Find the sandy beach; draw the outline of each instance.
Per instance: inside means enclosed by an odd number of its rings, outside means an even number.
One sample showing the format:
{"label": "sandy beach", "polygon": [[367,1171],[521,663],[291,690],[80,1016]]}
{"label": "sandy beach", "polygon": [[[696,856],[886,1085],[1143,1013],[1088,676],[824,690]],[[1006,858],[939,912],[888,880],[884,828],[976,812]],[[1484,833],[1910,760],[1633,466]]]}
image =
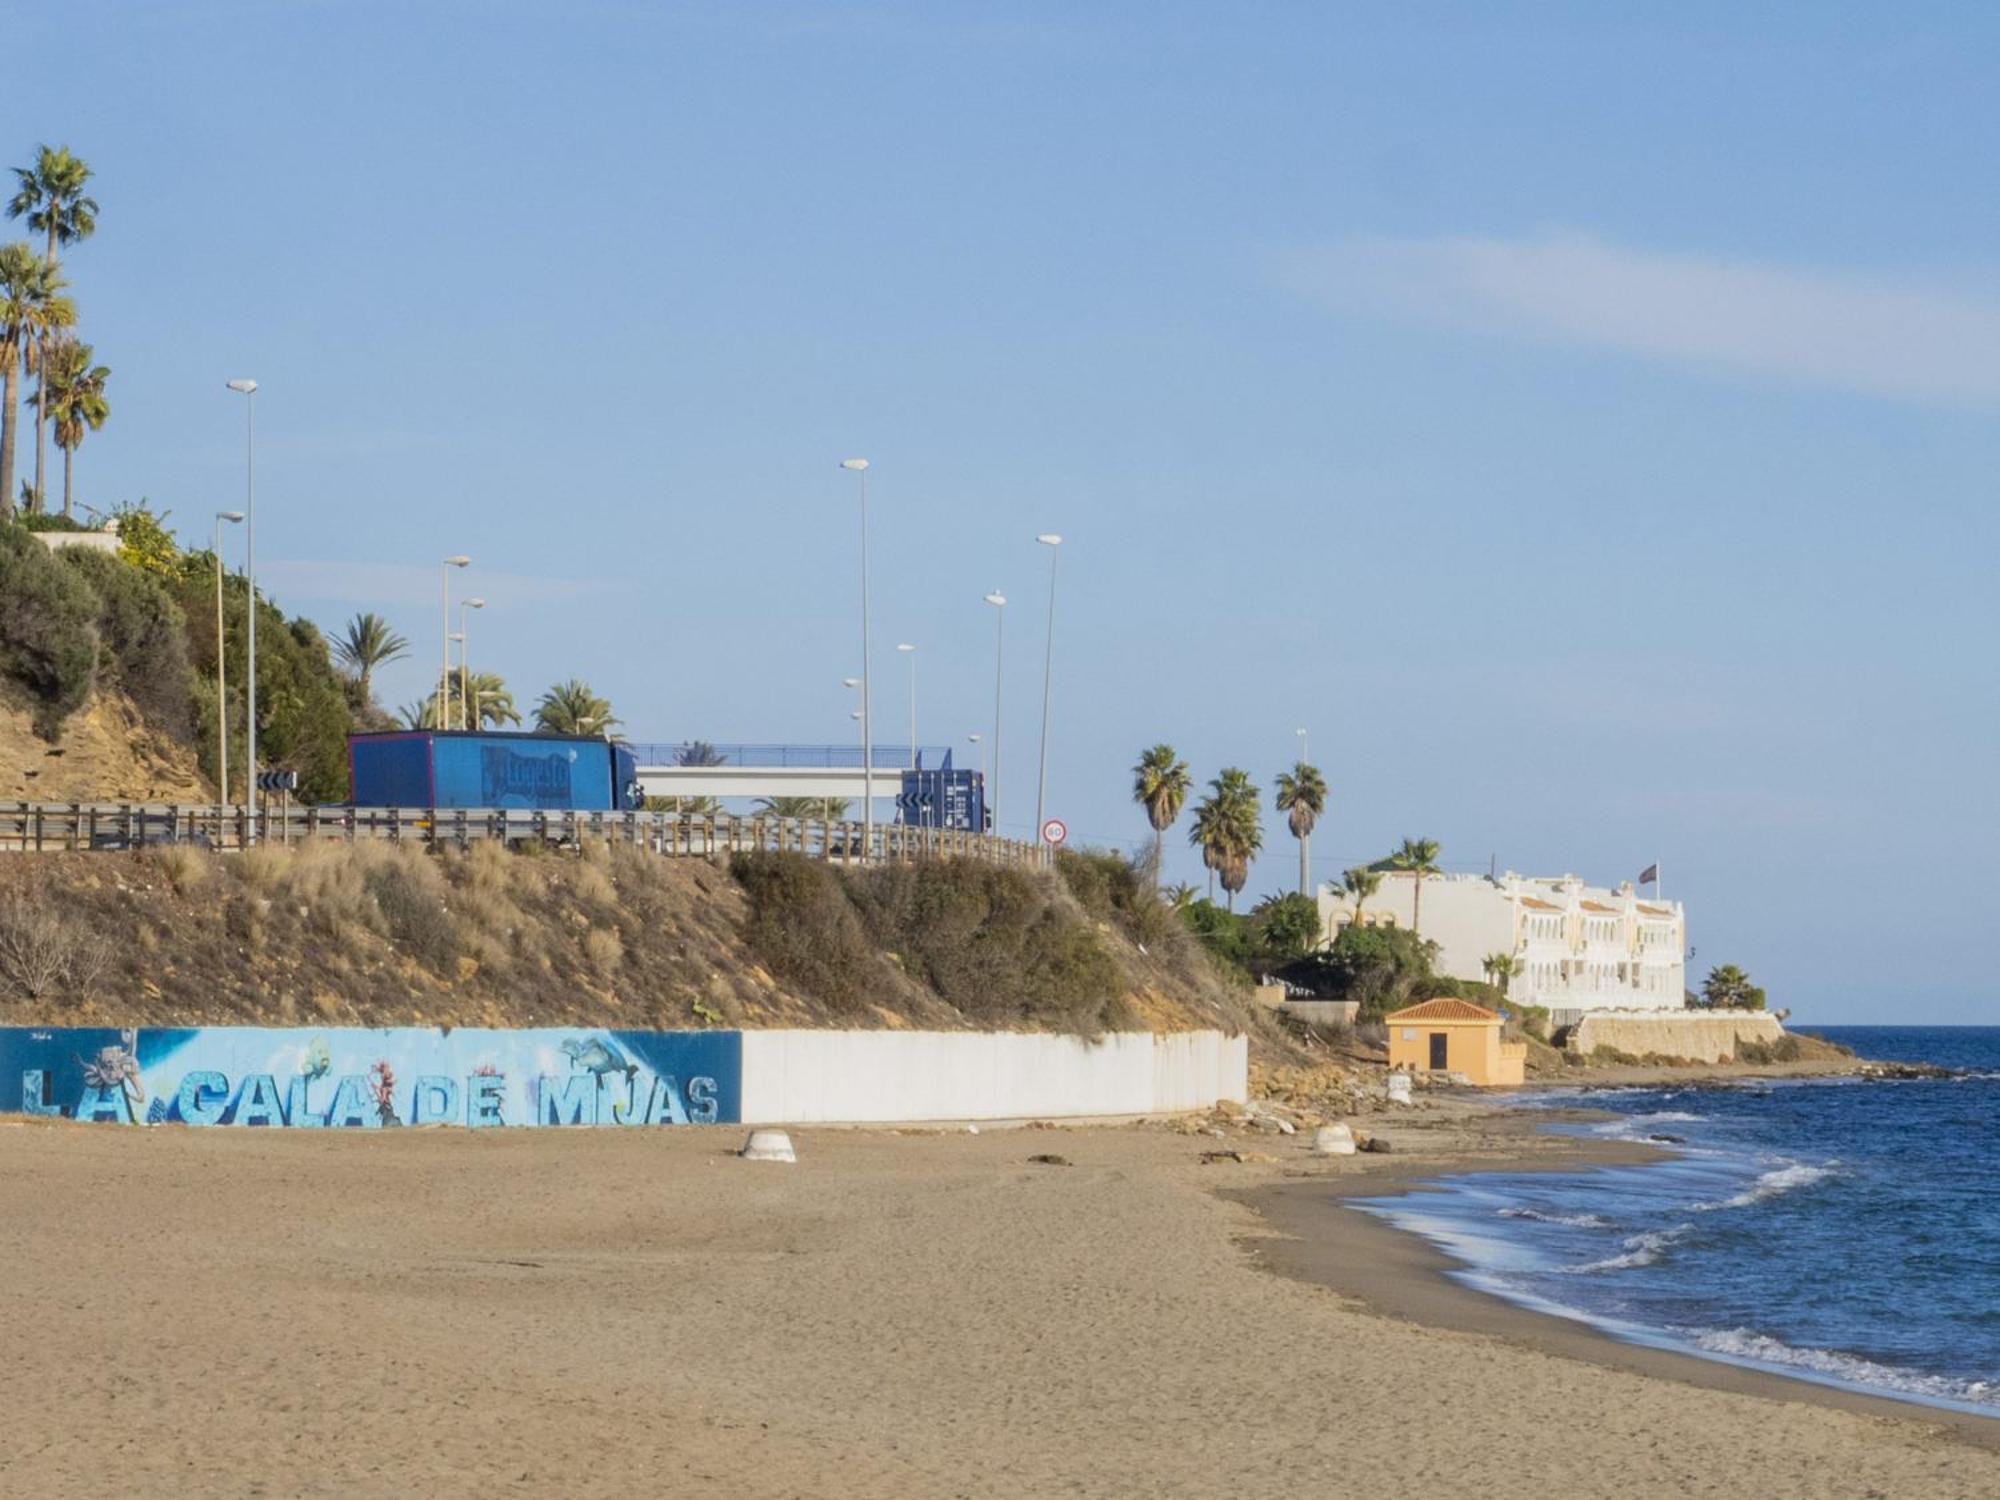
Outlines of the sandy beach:
{"label": "sandy beach", "polygon": [[[2000,1493],[2000,1423],[1863,1398],[1615,1343],[1447,1285],[1427,1247],[1333,1202],[1339,1190],[1394,1187],[1447,1164],[1576,1164],[1585,1145],[1543,1140],[1443,1102],[1383,1124],[1395,1155],[1321,1161],[1292,1136],[1183,1134],[1166,1125],[938,1132],[799,1131],[796,1167],[738,1161],[740,1130],[286,1133],[0,1124],[0,1291],[14,1354],[0,1368],[0,1492],[11,1494],[356,1495],[695,1492],[736,1496],[1220,1495],[1631,1496],[1979,1496]],[[1229,1147],[1270,1159],[1202,1165],[1201,1152]]]}

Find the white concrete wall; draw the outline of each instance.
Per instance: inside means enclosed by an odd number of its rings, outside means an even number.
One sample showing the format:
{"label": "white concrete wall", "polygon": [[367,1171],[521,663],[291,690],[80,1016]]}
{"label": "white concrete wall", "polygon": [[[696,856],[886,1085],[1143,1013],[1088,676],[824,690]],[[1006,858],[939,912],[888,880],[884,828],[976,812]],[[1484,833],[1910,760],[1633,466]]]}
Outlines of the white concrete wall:
{"label": "white concrete wall", "polygon": [[742,1033],[742,1120],[747,1123],[877,1123],[1132,1115],[1182,1112],[1247,1098],[1247,1039],[1209,1031],[1170,1034],[1110,1033],[1094,1041],[1050,1034],[803,1030],[747,1030]]}

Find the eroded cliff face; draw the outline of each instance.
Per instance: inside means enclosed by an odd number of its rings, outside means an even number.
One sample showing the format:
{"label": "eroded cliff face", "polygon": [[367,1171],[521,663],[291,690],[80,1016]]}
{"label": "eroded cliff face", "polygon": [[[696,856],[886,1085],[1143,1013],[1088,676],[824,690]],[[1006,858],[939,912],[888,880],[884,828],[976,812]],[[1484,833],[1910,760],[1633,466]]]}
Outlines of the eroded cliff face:
{"label": "eroded cliff face", "polygon": [[124,694],[99,689],[88,704],[68,717],[59,740],[53,744],[34,734],[30,709],[14,689],[0,689],[0,800],[47,802],[116,802],[205,803],[213,800],[213,791],[198,769],[193,749],[153,729]]}

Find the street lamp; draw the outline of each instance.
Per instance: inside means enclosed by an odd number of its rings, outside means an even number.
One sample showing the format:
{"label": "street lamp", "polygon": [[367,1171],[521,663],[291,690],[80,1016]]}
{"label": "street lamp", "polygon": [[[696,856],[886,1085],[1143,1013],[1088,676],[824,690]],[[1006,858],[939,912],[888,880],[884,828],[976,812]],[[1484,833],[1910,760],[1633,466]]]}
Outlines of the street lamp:
{"label": "street lamp", "polygon": [[909,666],[909,706],[910,770],[918,769],[917,752],[916,683],[917,662],[915,645],[910,643],[899,643],[895,649],[900,653],[907,654]]}
{"label": "street lamp", "polygon": [[449,695],[450,662],[449,571],[452,567],[467,568],[471,559],[464,555],[453,555],[441,559],[441,630],[444,638],[441,662],[441,669],[433,728],[446,731],[450,728]]}
{"label": "street lamp", "polygon": [[1302,764],[1309,763],[1309,740],[1307,728],[1296,728],[1295,733],[1300,742],[1300,760]]}
{"label": "street lamp", "polygon": [[1004,608],[1007,602],[1003,594],[996,590],[984,596],[985,602],[996,608],[996,680],[991,782],[987,804],[995,833],[999,832],[998,802],[1000,775],[1002,700],[1002,671],[1004,636]]}
{"label": "street lamp", "polygon": [[225,647],[224,612],[224,570],[222,556],[222,528],[224,523],[242,523],[245,519],[245,512],[219,511],[215,517],[214,549],[216,576],[216,626],[218,729],[218,769],[219,803],[226,804],[228,799]]}
{"label": "street lamp", "polygon": [[873,803],[871,698],[870,689],[867,521],[867,473],[870,462],[864,458],[849,458],[841,461],[839,467],[859,476],[860,519],[862,672],[860,717],[862,736],[864,791],[863,804],[864,821],[862,861],[866,863],[872,850]]}
{"label": "street lamp", "polygon": [[968,742],[980,746],[981,759],[980,770],[982,789],[986,778],[987,770],[983,737],[980,733],[974,732],[966,736]]}
{"label": "street lamp", "polygon": [[1050,549],[1051,571],[1050,575],[1047,632],[1045,647],[1045,671],[1035,829],[1037,839],[1044,822],[1048,737],[1052,672],[1053,626],[1055,611],[1056,565],[1059,549],[1063,539],[1059,534],[1045,533],[1037,536],[1036,541]]}
{"label": "street lamp", "polygon": [[258,388],[257,380],[245,378],[226,381],[226,389],[246,396],[246,569],[247,603],[246,805],[248,816],[245,834],[246,843],[255,843],[257,799],[256,596],[254,556],[254,394]]}
{"label": "street lamp", "polygon": [[477,714],[472,711],[469,669],[469,648],[466,629],[468,609],[483,609],[485,601],[481,598],[473,597],[460,602],[460,628],[456,638],[460,643],[460,685],[461,689],[460,726],[462,730],[474,727],[478,724]]}

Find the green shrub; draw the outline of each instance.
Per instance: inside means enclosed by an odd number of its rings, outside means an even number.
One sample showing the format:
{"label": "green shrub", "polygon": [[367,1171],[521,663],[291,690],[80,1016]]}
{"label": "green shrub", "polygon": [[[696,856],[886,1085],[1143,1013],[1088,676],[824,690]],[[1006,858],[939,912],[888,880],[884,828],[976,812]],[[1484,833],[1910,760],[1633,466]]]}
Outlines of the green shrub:
{"label": "green shrub", "polygon": [[[310,621],[286,619],[276,605],[258,597],[258,755],[264,767],[296,770],[300,775],[299,800],[313,802],[343,802],[348,796],[346,738],[353,722],[343,680],[332,664],[324,639]],[[216,768],[213,682],[216,662],[214,573],[211,553],[189,554],[173,583],[173,592],[188,622],[187,646],[199,682],[196,745],[204,769],[213,777]],[[226,670],[232,735],[239,735],[247,705],[247,589],[241,577],[225,578],[224,609],[227,644]]]}
{"label": "green shrub", "polygon": [[1220,962],[1246,972],[1254,963],[1256,947],[1251,934],[1249,921],[1206,899],[1196,899],[1179,908],[1181,920],[1187,929],[1210,955]]}
{"label": "green shrub", "polygon": [[187,621],[180,607],[158,577],[101,552],[71,546],[58,555],[60,565],[80,576],[97,599],[100,679],[120,686],[154,726],[183,741],[193,738],[194,683],[187,648]]}
{"label": "green shrub", "polygon": [[1058,852],[1057,869],[1071,895],[1089,915],[1118,927],[1136,942],[1153,945],[1164,941],[1175,927],[1174,912],[1162,898],[1151,873],[1150,860],[1141,865],[1114,851],[1090,849],[1064,850]]}
{"label": "green shrub", "polygon": [[1093,931],[1059,902],[1055,885],[1024,872],[973,860],[945,860],[870,868],[856,876],[849,888],[876,943],[900,955],[904,970],[973,1022],[986,1026],[1043,1025],[1090,1035],[1115,1027],[1125,1014],[1118,966]]}
{"label": "green shrub", "polygon": [[1549,1041],[1550,1008],[1505,999],[1499,1008],[1514,1021],[1522,1033],[1544,1043]]}
{"label": "green shrub", "polygon": [[92,689],[99,652],[97,628],[98,601],[79,572],[63,566],[35,536],[17,526],[0,526],[0,674],[23,688],[31,699],[35,731],[45,739],[56,741],[66,717],[87,702]]}
{"label": "green shrub", "polygon": [[1312,897],[1297,891],[1260,900],[1252,915],[1252,926],[1262,957],[1271,962],[1282,963],[1298,959],[1314,949],[1318,943],[1322,929],[1317,903]]}
{"label": "green shrub", "polygon": [[747,945],[773,974],[836,1010],[854,1014],[865,1004],[867,983],[880,962],[836,874],[828,865],[796,855],[760,851],[733,855],[730,870],[745,892],[749,907],[743,935]]}

